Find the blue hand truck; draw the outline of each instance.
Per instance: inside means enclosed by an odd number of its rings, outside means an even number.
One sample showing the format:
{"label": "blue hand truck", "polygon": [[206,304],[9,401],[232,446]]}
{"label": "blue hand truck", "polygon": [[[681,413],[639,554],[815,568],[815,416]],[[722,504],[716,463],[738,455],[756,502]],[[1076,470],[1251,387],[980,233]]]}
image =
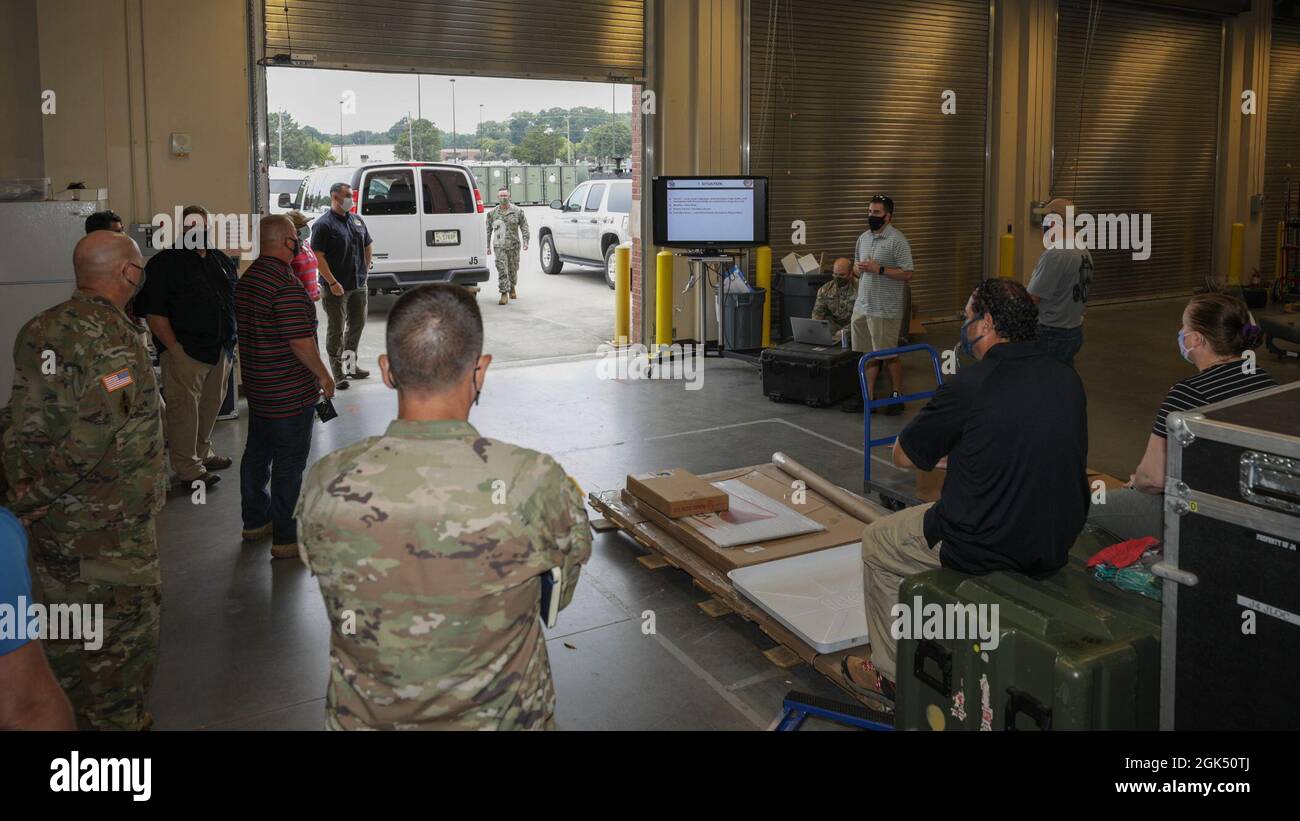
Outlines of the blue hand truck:
{"label": "blue hand truck", "polygon": [[[886,509],[896,510],[919,501],[892,487],[872,480],[872,465],[871,452],[873,447],[893,444],[898,436],[894,435],[873,439],[871,433],[873,409],[918,400],[927,400],[934,396],[943,382],[940,353],[932,346],[925,343],[914,343],[890,349],[884,349],[864,354],[859,360],[858,369],[860,388],[864,403],[864,449],[863,486],[864,494],[877,493]],[[868,400],[866,369],[870,361],[923,350],[928,352],[931,358],[937,386],[931,390],[913,393],[898,397],[889,397]]]}

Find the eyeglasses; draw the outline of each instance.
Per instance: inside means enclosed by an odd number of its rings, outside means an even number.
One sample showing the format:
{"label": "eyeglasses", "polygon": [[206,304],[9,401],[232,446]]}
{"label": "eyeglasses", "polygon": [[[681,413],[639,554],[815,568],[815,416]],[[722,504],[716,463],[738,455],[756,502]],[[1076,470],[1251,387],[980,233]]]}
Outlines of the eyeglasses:
{"label": "eyeglasses", "polygon": [[894,204],[892,199],[884,195],[878,194],[871,197],[870,202],[873,203],[880,203],[886,206],[886,210],[892,211]]}

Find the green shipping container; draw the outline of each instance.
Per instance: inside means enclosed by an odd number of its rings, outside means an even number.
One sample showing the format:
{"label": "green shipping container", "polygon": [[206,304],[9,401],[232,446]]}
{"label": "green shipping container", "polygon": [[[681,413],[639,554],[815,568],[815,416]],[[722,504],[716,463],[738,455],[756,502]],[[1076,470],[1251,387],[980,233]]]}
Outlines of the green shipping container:
{"label": "green shipping container", "polygon": [[526,166],[508,166],[502,169],[507,179],[507,184],[510,191],[512,201],[518,203],[524,203],[526,199]]}
{"label": "green shipping container", "polygon": [[561,169],[561,193],[559,199],[566,200],[578,184],[577,175],[577,167],[573,166],[563,166]]}
{"label": "green shipping container", "polygon": [[[1065,568],[1043,581],[1004,571],[975,577],[942,568],[906,578],[900,587],[899,602],[909,607],[913,632],[917,623],[916,604],[921,604],[921,621],[942,612],[949,626],[944,635],[964,633],[967,638],[953,639],[906,635],[898,643],[896,719],[897,729],[1086,730],[1157,729],[1158,721],[1161,603],[1099,581],[1083,566],[1091,555],[1116,541],[1103,531],[1087,528],[1080,536]],[[990,607],[997,606],[997,648],[980,647],[978,633],[954,628],[982,611],[985,626],[992,627]]]}
{"label": "green shipping container", "polygon": [[526,198],[524,202],[528,204],[538,204],[543,202],[545,196],[543,184],[543,168],[539,166],[527,166],[525,171],[526,189]]}
{"label": "green shipping container", "polygon": [[545,166],[543,170],[543,203],[547,204],[558,199],[563,199],[561,178],[562,174],[561,166]]}

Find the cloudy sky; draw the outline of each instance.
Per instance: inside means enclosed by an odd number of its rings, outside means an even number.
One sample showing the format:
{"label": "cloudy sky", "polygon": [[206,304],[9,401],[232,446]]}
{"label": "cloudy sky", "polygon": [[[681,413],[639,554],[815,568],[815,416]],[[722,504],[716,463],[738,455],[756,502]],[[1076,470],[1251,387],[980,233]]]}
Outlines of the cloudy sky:
{"label": "cloudy sky", "polygon": [[[267,68],[268,111],[285,110],[300,123],[330,134],[339,132],[339,101],[347,90],[355,93],[356,114],[343,114],[343,133],[364,129],[384,131],[409,112],[417,113],[417,77],[413,75],[293,68]],[[597,83],[467,77],[456,77],[456,132],[475,132],[482,103],[482,120],[504,120],[514,111],[535,111],[556,106],[569,108],[582,105],[627,112],[631,110],[632,86]],[[452,85],[446,75],[424,75],[419,78],[420,114],[444,131],[452,131]]]}

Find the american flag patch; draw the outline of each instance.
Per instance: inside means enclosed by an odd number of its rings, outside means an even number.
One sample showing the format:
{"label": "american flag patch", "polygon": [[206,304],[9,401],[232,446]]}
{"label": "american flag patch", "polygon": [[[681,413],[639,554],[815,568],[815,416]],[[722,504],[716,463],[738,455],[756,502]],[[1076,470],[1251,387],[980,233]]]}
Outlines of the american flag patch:
{"label": "american flag patch", "polygon": [[106,390],[110,393],[135,383],[131,374],[129,368],[124,368],[119,371],[102,377],[101,380]]}

